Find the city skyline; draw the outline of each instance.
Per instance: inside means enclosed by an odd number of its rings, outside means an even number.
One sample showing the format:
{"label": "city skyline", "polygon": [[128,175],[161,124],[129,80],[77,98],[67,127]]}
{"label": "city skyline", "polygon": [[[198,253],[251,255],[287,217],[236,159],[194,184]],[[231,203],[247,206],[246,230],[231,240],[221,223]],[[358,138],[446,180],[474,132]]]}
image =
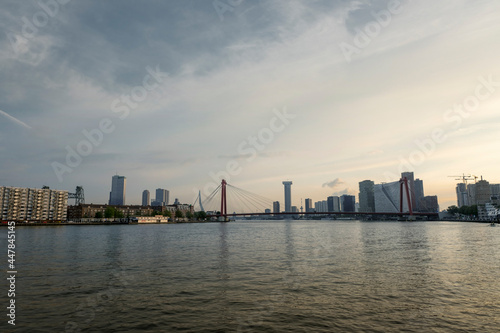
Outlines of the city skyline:
{"label": "city skyline", "polygon": [[[333,198],[339,199],[343,196],[351,196],[355,198],[355,204],[359,206],[359,212],[370,212],[374,210],[389,212],[399,209],[396,202],[399,200],[399,181],[375,183],[371,180],[364,180],[359,182],[359,189],[344,193],[344,191],[334,193],[325,197],[320,197],[319,203],[323,202],[325,206],[325,211],[338,211],[335,209],[331,210],[329,207],[335,205],[329,201]],[[455,199],[452,203],[448,205],[439,204],[439,210],[442,211],[451,206],[472,205],[476,203],[468,201],[464,202],[463,197],[465,193],[474,197],[476,196],[475,187],[484,184],[491,187],[491,195],[498,195],[500,192],[500,184],[496,184],[488,181],[481,176],[480,180],[473,183],[456,183],[454,190]],[[407,177],[412,200],[412,207],[414,211],[418,211],[421,204],[435,197],[438,198],[438,195],[423,196],[424,191],[423,180],[418,178],[413,180],[415,184],[413,191],[410,183],[414,176],[414,172],[403,172],[400,179]],[[138,200],[133,200],[127,205],[160,206],[169,204],[170,191],[165,189],[157,188],[155,191],[156,195],[155,200],[151,199],[149,190],[143,190],[140,195]],[[121,202],[125,203],[127,178],[126,176],[112,175],[111,190],[108,197],[108,204],[113,205],[122,205]],[[283,211],[287,212],[287,195],[289,198],[290,213],[293,207],[300,209],[301,206],[305,212],[308,205],[308,199],[311,207],[314,211],[313,200],[306,195],[299,195],[297,199],[302,203],[305,199],[305,206],[300,205],[293,200],[294,196],[291,187],[293,181],[281,181],[283,191],[283,184],[285,190],[282,199],[275,201],[283,204]],[[381,188],[385,188],[384,192],[392,192],[392,203],[386,203],[377,209],[374,201],[370,205],[371,209],[365,210],[362,201],[367,200],[362,192],[367,183],[372,188],[373,196],[377,191],[377,187],[380,194]],[[489,201],[489,195],[482,189],[482,196],[478,203],[483,204]],[[102,205],[104,202],[93,201],[91,196],[87,201]],[[404,211],[408,210],[405,195],[404,204]],[[339,178],[331,183],[343,184]],[[18,186],[9,186],[6,187],[21,188]],[[176,197],[176,204],[181,202]],[[36,189],[40,189],[35,186],[29,188]],[[192,204],[188,200],[183,203]],[[458,189],[464,189],[463,194]],[[274,201],[274,199],[268,197],[267,199]],[[159,203],[156,198],[162,199]],[[69,201],[67,205],[72,205]],[[149,205],[144,203],[149,201]],[[269,208],[274,208],[271,204]],[[112,196],[114,201],[111,203]],[[470,193],[472,188],[473,194]],[[431,205],[434,206],[433,200]],[[382,204],[379,200],[378,204]]]}
{"label": "city skyline", "polygon": [[[469,171],[494,183],[500,183],[495,152],[499,137],[500,74],[497,64],[500,3],[493,1],[472,2],[450,1],[429,4],[402,0],[398,9],[376,1],[337,3],[321,1],[306,5],[300,1],[244,2],[221,14],[210,1],[174,1],[166,3],[79,3],[73,1],[61,6],[52,15],[35,2],[8,2],[0,14],[2,31],[0,59],[0,153],[0,186],[41,187],[72,191],[78,184],[84,186],[88,202],[108,203],[109,177],[116,173],[127,176],[127,204],[141,204],[141,191],[164,184],[179,201],[190,203],[221,174],[228,173],[230,183],[272,199],[282,198],[282,179],[293,179],[292,205],[300,207],[300,199],[324,200],[330,195],[357,194],[359,182],[368,178],[376,183],[396,181],[401,172],[413,172],[425,181],[425,192],[438,195],[441,209],[456,204],[456,181],[447,176]],[[377,33],[363,33],[374,26]],[[46,22],[36,21],[45,14]]]}

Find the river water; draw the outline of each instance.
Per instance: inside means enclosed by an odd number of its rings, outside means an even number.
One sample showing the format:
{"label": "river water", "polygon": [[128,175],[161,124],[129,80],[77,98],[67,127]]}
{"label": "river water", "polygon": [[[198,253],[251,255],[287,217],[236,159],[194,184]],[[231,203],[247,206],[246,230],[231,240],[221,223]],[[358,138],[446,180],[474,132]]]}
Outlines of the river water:
{"label": "river water", "polygon": [[[288,221],[238,221],[227,223],[150,225],[23,227],[16,228],[17,271],[16,290],[16,328],[12,330],[5,316],[0,326],[1,332],[329,332],[499,332],[500,323],[500,227],[493,228],[486,224],[430,222]],[[6,229],[1,229],[0,247],[7,249]],[[7,305],[6,292],[2,292],[2,309]],[[7,292],[8,287],[4,280],[0,287]]]}

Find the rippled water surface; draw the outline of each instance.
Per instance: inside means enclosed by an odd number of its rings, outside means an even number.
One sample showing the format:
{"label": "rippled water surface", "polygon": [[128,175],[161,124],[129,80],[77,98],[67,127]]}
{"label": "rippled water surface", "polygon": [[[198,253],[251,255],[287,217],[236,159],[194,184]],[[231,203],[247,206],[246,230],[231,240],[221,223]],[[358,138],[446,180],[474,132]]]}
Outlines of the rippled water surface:
{"label": "rippled water surface", "polygon": [[[17,255],[18,273],[16,298],[17,310],[16,332],[409,332],[499,332],[500,323],[500,227],[493,228],[483,224],[332,221],[243,221],[226,223],[155,225],[32,227],[17,227]],[[6,229],[2,229],[1,248],[7,249]],[[10,331],[4,317],[0,331]],[[2,291],[4,306],[8,301]],[[4,281],[1,289],[8,290]]]}

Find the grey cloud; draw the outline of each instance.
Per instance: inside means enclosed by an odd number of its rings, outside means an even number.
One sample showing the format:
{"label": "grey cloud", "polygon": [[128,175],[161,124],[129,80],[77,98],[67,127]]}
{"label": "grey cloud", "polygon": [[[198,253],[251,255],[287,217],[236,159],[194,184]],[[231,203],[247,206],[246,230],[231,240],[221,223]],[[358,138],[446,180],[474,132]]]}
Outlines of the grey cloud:
{"label": "grey cloud", "polygon": [[323,184],[322,187],[328,187],[333,189],[342,184],[344,184],[344,183],[341,179],[337,178],[329,182]]}

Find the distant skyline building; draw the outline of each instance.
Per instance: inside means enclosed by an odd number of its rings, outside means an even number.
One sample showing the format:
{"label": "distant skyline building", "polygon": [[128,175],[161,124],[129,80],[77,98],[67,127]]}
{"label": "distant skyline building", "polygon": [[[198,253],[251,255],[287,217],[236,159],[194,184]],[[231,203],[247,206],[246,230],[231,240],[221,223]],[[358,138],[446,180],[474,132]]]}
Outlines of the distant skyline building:
{"label": "distant skyline building", "polygon": [[279,201],[275,201],[274,203],[273,201],[273,213],[278,213],[282,212],[280,210],[280,203]]}
{"label": "distant skyline building", "polygon": [[121,205],[119,206],[125,205],[126,187],[126,177],[117,175],[116,175],[112,177],[112,183],[109,201],[109,205]]}
{"label": "distant skyline building", "polygon": [[374,182],[370,180],[366,180],[359,183],[359,212],[370,213],[375,212],[375,207],[374,186]]}
{"label": "distant skyline building", "polygon": [[305,212],[313,212],[314,210],[312,200],[313,199],[307,198],[305,200]]}
{"label": "distant skyline building", "polygon": [[481,176],[481,180],[476,183],[475,194],[475,204],[478,205],[485,205],[485,204],[490,202],[491,198],[491,187],[489,182],[485,180],[484,181]]}
{"label": "distant skyline building", "polygon": [[356,207],[355,203],[356,204],[355,196],[351,195],[342,195],[340,198],[341,204],[341,208],[342,212],[355,212]]}
{"label": "distant skyline building", "polygon": [[457,203],[458,208],[465,206],[469,206],[469,196],[467,188],[467,184],[463,183],[459,183],[456,187]]}
{"label": "distant skyline building", "polygon": [[413,210],[417,212],[421,210],[420,206],[421,206],[425,196],[424,193],[424,189],[423,180],[421,180],[417,178],[414,182],[414,186],[415,186],[414,190],[415,200],[415,205],[416,205]]}
{"label": "distant skyline building", "polygon": [[325,210],[323,208],[322,201],[316,201],[314,204],[314,208],[315,212],[320,213],[325,212]]}
{"label": "distant skyline building", "polygon": [[340,201],[340,197],[338,196],[334,196],[330,197],[333,198],[333,212],[340,212],[341,210]]}
{"label": "distant skyline building", "polygon": [[314,209],[315,212],[322,213],[327,213],[328,211],[328,201],[326,200],[321,200],[323,201],[319,201],[315,202]]}
{"label": "distant skyline building", "polygon": [[328,198],[327,196],[327,211],[330,212],[335,212],[334,207],[334,198],[333,196],[329,196]]}
{"label": "distant skyline building", "polygon": [[293,184],[292,181],[283,181],[282,183],[284,186],[284,196],[285,208],[285,212],[292,212],[291,195],[291,185]]}
{"label": "distant skyline building", "polygon": [[497,200],[500,195],[500,184],[491,184],[485,180],[481,178],[481,180],[473,184],[460,183],[456,185],[457,205],[459,207],[477,205],[485,205],[486,203],[490,203]]}
{"label": "distant skyline building", "polygon": [[148,190],[144,190],[142,194],[142,206],[149,206],[151,204],[150,195],[150,191]]}
{"label": "distant skyline building", "polygon": [[436,196],[427,196],[423,198],[423,206],[422,212],[437,213],[439,212],[439,208],[438,197]]}
{"label": "distant skyline building", "polygon": [[491,191],[491,195],[494,196],[500,196],[500,184],[490,184]]}
{"label": "distant skyline building", "polygon": [[155,194],[155,201],[151,204],[154,206],[167,206],[169,203],[169,191],[165,189],[157,188]]}
{"label": "distant skyline building", "polygon": [[[400,208],[400,182],[398,181],[389,183],[377,184],[374,186],[375,208],[375,212],[380,213],[395,213],[399,212]],[[405,212],[409,211],[407,202],[406,193],[404,190],[403,203],[403,211]]]}
{"label": "distant skyline building", "polygon": [[478,204],[476,202],[476,184],[468,184],[467,187],[468,202],[470,206]]}

